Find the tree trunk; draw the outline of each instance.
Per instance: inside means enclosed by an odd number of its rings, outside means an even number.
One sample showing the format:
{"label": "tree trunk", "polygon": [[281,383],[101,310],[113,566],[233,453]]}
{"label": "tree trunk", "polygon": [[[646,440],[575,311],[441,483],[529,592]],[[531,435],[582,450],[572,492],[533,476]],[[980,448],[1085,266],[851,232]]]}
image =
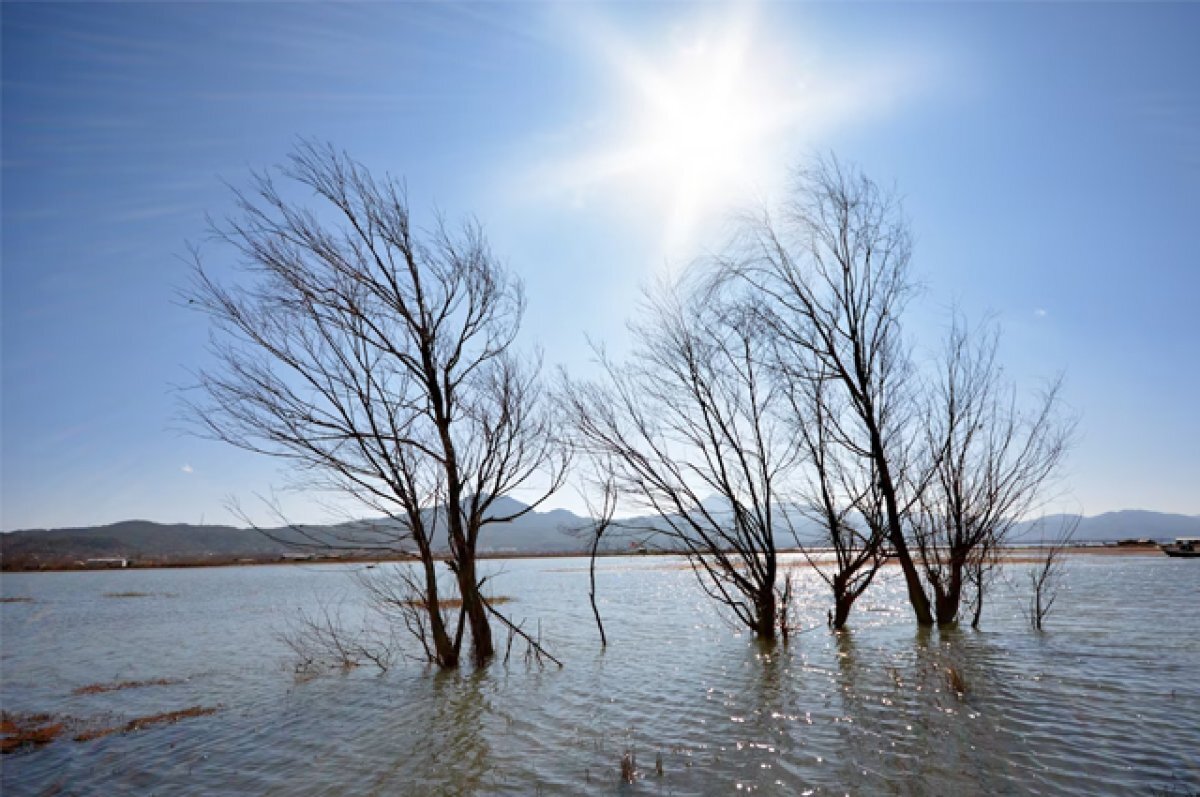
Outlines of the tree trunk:
{"label": "tree trunk", "polygon": [[930,626],[934,625],[934,620],[929,601],[921,584],[920,576],[905,543],[902,533],[895,533],[890,536],[890,540],[895,550],[904,575],[909,599],[919,625]]}
{"label": "tree trunk", "polygon": [[[480,593],[476,572],[475,542],[477,527],[464,524],[461,506],[461,491],[456,485],[457,465],[448,454],[447,472],[450,476],[451,487],[448,491],[447,512],[447,530],[462,602],[462,611],[470,627],[472,642],[472,658],[476,666],[483,666],[493,657],[495,652],[487,610]],[[445,451],[453,452],[453,445],[447,432],[444,436]]]}
{"label": "tree trunk", "polygon": [[440,609],[434,608],[430,613],[430,624],[435,648],[436,664],[443,669],[453,669],[457,667],[459,662],[457,649],[447,633]]}
{"label": "tree trunk", "polygon": [[835,630],[840,630],[845,626],[855,599],[849,592],[845,592],[835,595],[835,606],[832,627]]}
{"label": "tree trunk", "polygon": [[934,625],[934,614],[930,611],[929,598],[920,582],[920,575],[917,570],[917,564],[912,561],[912,553],[908,552],[908,545],[904,538],[904,529],[900,529],[900,520],[896,514],[895,493],[887,489],[884,493],[888,506],[888,539],[896,553],[896,558],[900,563],[900,568],[904,573],[904,581],[908,591],[908,601],[912,606],[913,615],[917,616],[917,625]]}
{"label": "tree trunk", "polygon": [[602,647],[606,647],[607,642],[606,636],[596,601],[595,572],[595,561],[602,532],[593,534],[593,538],[590,555],[589,570],[590,587],[589,588],[589,598],[600,636]]}
{"label": "tree trunk", "polygon": [[935,592],[935,608],[938,626],[945,626],[953,625],[956,621],[960,603],[960,592],[950,589],[944,590],[940,589]]}
{"label": "tree trunk", "polygon": [[413,535],[419,547],[424,572],[426,589],[425,601],[430,624],[430,633],[433,639],[435,662],[440,668],[447,669],[457,668],[459,662],[458,647],[447,632],[439,603],[439,599],[437,587],[436,564],[426,537],[423,533]]}
{"label": "tree trunk", "polygon": [[943,626],[951,625],[956,622],[961,600],[963,563],[959,555],[951,555],[949,581],[944,587],[940,581],[935,587],[935,605],[938,625]]}
{"label": "tree trunk", "polygon": [[773,586],[763,590],[756,602],[757,624],[754,630],[757,636],[764,641],[771,641],[775,639],[777,628],[777,610]]}
{"label": "tree trunk", "polygon": [[447,632],[441,610],[438,604],[438,597],[435,581],[429,580],[428,584],[427,605],[430,623],[430,631],[433,639],[436,664],[443,669],[452,669],[457,667],[459,659],[457,647]]}
{"label": "tree trunk", "polygon": [[466,616],[470,628],[472,640],[472,659],[477,666],[484,666],[494,655],[495,651],[488,614],[478,587],[474,557],[470,556],[461,558],[458,564],[458,575],[459,589],[463,603],[462,610]]}
{"label": "tree trunk", "polygon": [[452,401],[449,392],[444,392],[438,378],[441,373],[434,360],[432,346],[427,344],[422,347],[422,360],[443,451],[447,488],[445,508],[448,538],[458,580],[463,612],[467,618],[472,636],[473,660],[478,667],[486,664],[494,655],[494,646],[486,608],[479,592],[475,568],[475,547],[479,518],[472,518],[469,524],[464,524],[462,486],[456,449],[451,432],[451,422],[447,406]]}
{"label": "tree trunk", "polygon": [[979,628],[984,598],[984,590],[982,580],[982,575],[978,579],[973,615],[971,625],[972,628],[977,630]]}
{"label": "tree trunk", "polygon": [[834,576],[832,584],[835,602],[834,612],[829,625],[835,630],[841,630],[847,621],[856,597],[848,587],[847,581],[848,577],[843,571]]}
{"label": "tree trunk", "polygon": [[928,598],[922,585],[920,575],[908,549],[901,523],[895,485],[891,475],[888,461],[881,436],[873,421],[869,421],[871,441],[871,455],[878,469],[878,483],[884,499],[887,516],[889,540],[894,549],[905,579],[909,599],[919,626],[932,626],[934,621]]}

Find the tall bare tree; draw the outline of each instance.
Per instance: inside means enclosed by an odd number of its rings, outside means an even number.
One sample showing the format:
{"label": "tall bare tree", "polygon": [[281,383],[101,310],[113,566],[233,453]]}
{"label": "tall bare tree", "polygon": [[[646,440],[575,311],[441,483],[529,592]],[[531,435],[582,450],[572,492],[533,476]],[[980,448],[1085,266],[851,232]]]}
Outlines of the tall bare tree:
{"label": "tall bare tree", "polygon": [[865,534],[885,536],[901,567],[917,623],[931,626],[933,613],[905,535],[905,520],[930,473],[929,458],[915,424],[919,394],[909,351],[902,334],[901,315],[915,287],[908,274],[912,240],[898,200],[858,171],[831,158],[819,161],[798,175],[794,197],[777,216],[766,211],[748,224],[743,246],[729,258],[728,269],[748,282],[761,298],[783,368],[793,378],[821,380],[828,414],[826,421],[847,454],[843,462],[860,470],[843,497],[862,520],[879,524]]}
{"label": "tall bare tree", "polygon": [[596,589],[595,566],[600,544],[607,532],[613,524],[619,496],[615,482],[611,475],[613,470],[609,467],[602,471],[607,475],[600,484],[601,501],[598,507],[584,495],[590,521],[584,529],[578,530],[589,540],[589,600],[599,633],[602,648],[607,646],[607,637],[596,599]]}
{"label": "tall bare tree", "polygon": [[776,534],[790,530],[789,521],[779,507],[781,491],[798,459],[797,447],[775,410],[783,398],[766,366],[764,327],[737,297],[729,297],[695,273],[650,295],[644,320],[631,327],[637,345],[629,362],[617,363],[601,355],[602,380],[565,382],[563,399],[579,448],[592,458],[610,463],[615,487],[657,516],[657,529],[669,546],[688,556],[705,591],[759,638],[775,639],[780,615]]}
{"label": "tall bare tree", "polygon": [[[189,407],[202,432],[241,448],[289,460],[311,486],[345,493],[388,520],[368,533],[314,543],[417,551],[422,564],[422,584],[433,658],[443,668],[459,664],[464,624],[470,629],[474,662],[482,664],[495,654],[487,604],[480,593],[475,554],[480,533],[488,524],[508,522],[529,509],[506,514],[495,501],[544,471],[549,494],[560,484],[565,464],[552,443],[536,363],[519,359],[511,349],[525,308],[521,283],[495,259],[477,222],[419,230],[412,223],[403,186],[390,177],[377,181],[363,166],[329,146],[304,143],[277,170],[254,175],[252,191],[235,193],[238,213],[213,227],[214,236],[238,252],[245,279],[226,285],[195,255],[195,280],[189,299],[212,317],[215,366],[202,372]],[[457,631],[452,633],[439,601],[434,544],[444,525],[461,606]],[[300,198],[306,193],[316,198],[311,208]]]}
{"label": "tall bare tree", "polygon": [[934,477],[920,496],[919,510],[909,515],[920,562],[933,593],[938,625],[956,623],[965,587],[972,587],[977,616],[987,582],[983,574],[1017,522],[1037,508],[1043,490],[1065,455],[1074,425],[1061,412],[1060,382],[1056,382],[1031,405],[1020,407],[1015,389],[1005,381],[996,359],[998,330],[986,327],[975,335],[956,317],[949,332],[940,381],[932,391],[927,430],[929,448],[943,452],[936,462]]}
{"label": "tall bare tree", "polygon": [[800,512],[823,530],[821,543],[833,551],[833,563],[815,559],[804,545],[800,548],[833,593],[834,605],[829,625],[836,630],[844,627],[855,602],[870,585],[883,562],[886,527],[882,498],[874,471],[869,466],[865,468],[853,442],[844,438],[839,419],[844,417],[845,408],[834,403],[840,391],[830,390],[830,379],[816,363],[814,370],[800,368],[790,355],[776,358],[777,374],[789,399],[792,425],[804,455],[806,477],[800,480],[796,498]]}

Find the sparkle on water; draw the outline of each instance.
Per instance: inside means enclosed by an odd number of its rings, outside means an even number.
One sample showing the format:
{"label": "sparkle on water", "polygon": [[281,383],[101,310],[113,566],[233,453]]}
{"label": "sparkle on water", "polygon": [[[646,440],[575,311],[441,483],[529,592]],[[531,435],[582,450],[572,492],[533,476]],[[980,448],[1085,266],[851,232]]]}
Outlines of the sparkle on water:
{"label": "sparkle on water", "polygon": [[[1040,635],[1024,626],[1016,592],[1025,579],[1019,564],[996,589],[981,632],[921,632],[914,625],[894,571],[865,596],[852,617],[853,632],[836,635],[825,629],[826,594],[809,570],[794,608],[808,630],[770,650],[726,626],[679,563],[659,558],[605,559],[596,577],[611,645],[601,652],[588,605],[586,560],[554,559],[488,563],[495,589],[514,599],[503,608],[540,635],[565,668],[530,669],[518,657],[480,672],[438,674],[409,663],[381,675],[368,668],[300,681],[277,634],[299,607],[359,598],[344,567],[304,566],[4,575],[2,595],[32,600],[3,603],[2,699],[5,710],[120,722],[196,706],[217,707],[217,712],[82,743],[66,739],[3,757],[1,792],[11,797],[55,791],[85,794],[674,794],[1002,794],[1193,793],[1200,789],[1200,618],[1200,566],[1159,556],[1071,557],[1065,591]],[[81,685],[162,680],[153,687],[78,694]],[[118,590],[148,593],[136,602],[104,599]],[[636,780],[622,781],[622,761],[628,753]]]}

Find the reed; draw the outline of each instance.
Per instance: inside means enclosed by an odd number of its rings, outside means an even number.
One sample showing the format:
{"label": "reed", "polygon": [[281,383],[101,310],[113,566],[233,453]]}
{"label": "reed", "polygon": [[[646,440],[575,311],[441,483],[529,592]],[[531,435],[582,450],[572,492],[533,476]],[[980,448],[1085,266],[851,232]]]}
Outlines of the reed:
{"label": "reed", "polygon": [[0,753],[9,753],[27,746],[41,746],[53,741],[65,730],[65,722],[47,714],[22,715],[3,712],[0,716]]}
{"label": "reed", "polygon": [[74,737],[74,741],[81,742],[90,741],[108,736],[117,733],[126,733],[140,730],[154,725],[174,723],[182,719],[214,714],[218,709],[214,707],[205,707],[197,705],[186,709],[135,718],[122,725],[88,730],[81,732]]}
{"label": "reed", "polygon": [[621,780],[626,783],[631,784],[635,782],[637,776],[636,753],[631,750],[627,750],[622,756],[620,764]]}
{"label": "reed", "polygon": [[79,687],[71,691],[73,695],[87,695],[104,693],[151,686],[166,686],[182,683],[183,679],[171,679],[161,678],[155,679],[138,681],[134,680],[105,684],[97,683]]}

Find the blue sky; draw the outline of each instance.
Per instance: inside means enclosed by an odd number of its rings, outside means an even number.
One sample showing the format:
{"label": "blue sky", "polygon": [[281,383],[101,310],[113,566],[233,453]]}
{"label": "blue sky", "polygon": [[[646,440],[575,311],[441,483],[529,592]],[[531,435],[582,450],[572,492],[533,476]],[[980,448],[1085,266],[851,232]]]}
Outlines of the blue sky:
{"label": "blue sky", "polygon": [[[908,319],[917,346],[932,347],[953,303],[972,316],[993,313],[1005,330],[1002,355],[1012,376],[1029,388],[1065,369],[1067,401],[1081,417],[1080,436],[1064,477],[1061,508],[1092,514],[1127,507],[1200,514],[1200,266],[1196,246],[1200,216],[1200,4],[516,4],[3,4],[3,232],[0,528],[97,524],[135,517],[174,522],[232,522],[225,500],[237,496],[246,507],[287,482],[275,463],[179,432],[177,387],[205,362],[206,321],[178,304],[186,242],[203,239],[206,217],[230,210],[229,184],[244,184],[248,171],[281,162],[298,136],[329,140],[372,168],[405,177],[415,211],[478,216],[496,250],[527,282],[529,301],[523,344],[542,346],[547,364],[586,369],[588,335],[620,351],[640,287],[724,240],[731,211],[782,195],[789,167],[813,152],[833,151],[903,193],[916,238],[914,269],[928,287]],[[321,517],[307,496],[284,495],[283,504],[298,521]],[[579,508],[569,491],[559,504]]]}

